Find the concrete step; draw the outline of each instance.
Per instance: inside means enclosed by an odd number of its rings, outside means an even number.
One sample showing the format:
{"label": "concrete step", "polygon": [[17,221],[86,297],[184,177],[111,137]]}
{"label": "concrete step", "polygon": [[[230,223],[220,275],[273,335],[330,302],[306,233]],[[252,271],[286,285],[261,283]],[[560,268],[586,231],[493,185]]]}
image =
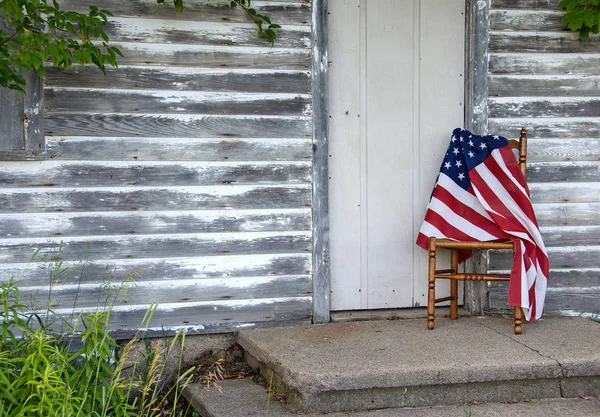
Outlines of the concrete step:
{"label": "concrete step", "polygon": [[510,319],[488,317],[464,317],[457,321],[438,319],[434,331],[427,330],[425,320],[367,321],[241,331],[236,339],[246,352],[246,359],[250,365],[259,369],[265,380],[270,381],[278,393],[284,396],[290,410],[312,413],[326,413],[404,407],[421,407],[460,404],[522,401],[526,399],[569,398],[581,396],[600,396],[600,324],[589,319],[548,317],[540,321],[525,324],[524,334],[515,337]]}
{"label": "concrete step", "polygon": [[[538,417],[600,417],[600,400],[589,397],[584,398],[533,400],[515,403],[466,404],[462,405],[410,408],[392,408],[353,412],[346,412],[327,414],[301,414],[305,417],[513,417],[517,416]],[[265,388],[249,379],[240,379],[221,382],[221,391],[213,387],[206,389],[201,385],[195,385],[187,388],[184,394],[191,402],[201,417],[291,417],[299,415],[287,409],[284,404],[270,396]]]}

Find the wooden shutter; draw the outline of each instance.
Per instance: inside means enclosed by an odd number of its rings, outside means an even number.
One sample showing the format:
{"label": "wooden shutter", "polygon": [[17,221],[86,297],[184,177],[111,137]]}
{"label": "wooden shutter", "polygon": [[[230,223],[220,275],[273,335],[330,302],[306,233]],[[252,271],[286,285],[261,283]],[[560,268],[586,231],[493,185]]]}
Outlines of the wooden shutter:
{"label": "wooden shutter", "polygon": [[26,160],[41,159],[45,150],[45,146],[43,122],[43,81],[35,74],[27,72],[24,76],[26,83],[26,95],[7,89],[0,89],[0,160]]}

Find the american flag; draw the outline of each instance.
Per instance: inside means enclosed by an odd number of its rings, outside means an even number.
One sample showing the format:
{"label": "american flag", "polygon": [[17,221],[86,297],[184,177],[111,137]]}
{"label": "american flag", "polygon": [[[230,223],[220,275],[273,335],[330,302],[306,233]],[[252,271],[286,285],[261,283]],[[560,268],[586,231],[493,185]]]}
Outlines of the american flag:
{"label": "american flag", "polygon": [[[527,320],[538,319],[542,316],[549,271],[548,258],[531,203],[525,179],[506,138],[499,136],[478,136],[461,129],[455,129],[439,173],[416,244],[428,250],[428,237],[444,238],[461,241],[479,241],[512,240],[515,245],[515,255],[509,284],[508,305],[522,307]],[[459,262],[469,257],[470,252],[460,253]]]}

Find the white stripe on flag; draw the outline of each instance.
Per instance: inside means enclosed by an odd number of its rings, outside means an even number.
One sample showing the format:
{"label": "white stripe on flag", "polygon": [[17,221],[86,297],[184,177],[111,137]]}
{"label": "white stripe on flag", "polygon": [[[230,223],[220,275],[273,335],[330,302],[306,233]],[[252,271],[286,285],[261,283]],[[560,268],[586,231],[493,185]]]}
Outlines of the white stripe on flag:
{"label": "white stripe on flag", "polygon": [[432,197],[429,208],[439,214],[447,223],[476,240],[481,241],[497,240],[499,238],[480,228],[463,217],[458,215],[442,201],[434,197]]}
{"label": "white stripe on flag", "polygon": [[[545,251],[543,241],[540,233],[537,227],[514,200],[497,178],[491,172],[485,164],[480,164],[475,169],[486,184],[495,194],[515,217],[519,222],[520,224],[533,238],[537,246],[541,249]],[[480,191],[476,190],[485,206],[489,206],[489,205]],[[518,231],[505,230],[506,232],[515,235]]]}
{"label": "white stripe on flag", "polygon": [[419,232],[428,237],[443,238],[447,238],[444,234],[440,232],[437,228],[426,221],[424,221]]}
{"label": "white stripe on flag", "polygon": [[456,184],[453,180],[444,173],[440,173],[438,181],[438,186],[440,185],[452,194],[455,198],[487,219],[493,221],[492,219],[475,195],[468,192],[461,187]]}

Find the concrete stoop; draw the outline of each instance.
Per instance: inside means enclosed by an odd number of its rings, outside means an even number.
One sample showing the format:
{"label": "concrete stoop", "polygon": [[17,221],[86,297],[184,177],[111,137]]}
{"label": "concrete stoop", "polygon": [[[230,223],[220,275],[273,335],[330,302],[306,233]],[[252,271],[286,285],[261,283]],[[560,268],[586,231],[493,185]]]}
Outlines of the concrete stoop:
{"label": "concrete stoop", "polygon": [[[550,407],[561,407],[566,398],[600,397],[600,324],[584,318],[548,318],[524,325],[524,335],[517,336],[512,333],[512,323],[509,319],[486,317],[466,317],[456,321],[437,319],[435,331],[426,330],[425,320],[369,321],[240,331],[236,340],[245,350],[248,364],[259,369],[266,382],[286,398],[286,408],[280,402],[270,401],[269,417],[275,412],[328,413],[391,409],[377,415],[465,416],[464,404],[517,403],[529,408],[537,399],[560,399],[553,402],[542,401]],[[224,406],[230,407],[242,396],[263,398],[267,395],[264,388],[247,381],[227,381],[223,395],[211,394],[196,387],[189,389],[187,395],[200,410],[208,398],[218,397]],[[456,414],[402,414],[407,407],[432,407],[453,405],[443,412]],[[242,409],[221,410],[221,414],[208,413],[206,408],[201,415],[242,416],[265,415],[263,409],[252,414],[238,414]],[[576,403],[594,410],[595,414],[580,414],[584,416],[600,416],[598,400],[580,400]],[[521,415],[512,409],[515,414],[489,414],[490,416]],[[442,410],[437,408],[418,409],[425,412]],[[361,416],[371,414],[339,414]]]}
{"label": "concrete stoop", "polygon": [[307,414],[290,411],[282,402],[276,400],[268,394],[265,388],[248,379],[224,381],[221,385],[221,391],[213,387],[207,389],[199,385],[190,387],[185,393],[201,417],[292,417],[300,415],[306,417],[514,417],[518,416],[537,417],[600,417],[600,400],[592,397],[580,398],[567,398],[521,401],[523,402],[472,404],[407,408],[392,408],[350,412],[339,412],[328,414]]}

